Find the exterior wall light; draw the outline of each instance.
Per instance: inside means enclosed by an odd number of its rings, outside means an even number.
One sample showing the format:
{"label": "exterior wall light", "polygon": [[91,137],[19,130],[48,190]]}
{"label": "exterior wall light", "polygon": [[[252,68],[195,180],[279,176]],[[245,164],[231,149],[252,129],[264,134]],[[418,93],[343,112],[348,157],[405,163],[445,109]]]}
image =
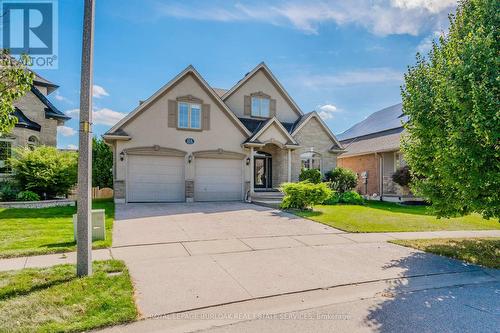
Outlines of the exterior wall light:
{"label": "exterior wall light", "polygon": [[191,153],[188,157],[188,163],[191,163],[193,158],[193,156]]}
{"label": "exterior wall light", "polygon": [[246,162],[247,167],[250,163],[250,157],[247,157]]}
{"label": "exterior wall light", "polygon": [[120,159],[120,161],[123,161],[125,156],[124,152],[122,150],[119,155]]}

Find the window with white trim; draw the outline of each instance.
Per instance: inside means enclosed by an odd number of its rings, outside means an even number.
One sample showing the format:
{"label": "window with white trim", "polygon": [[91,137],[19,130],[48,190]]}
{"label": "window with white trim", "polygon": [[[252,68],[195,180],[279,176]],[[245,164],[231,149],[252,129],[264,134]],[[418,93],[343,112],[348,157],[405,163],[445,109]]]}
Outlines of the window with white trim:
{"label": "window with white trim", "polygon": [[301,161],[301,168],[304,169],[314,169],[321,170],[321,155],[313,151],[309,151],[300,155]]}
{"label": "window with white trim", "polygon": [[261,96],[252,96],[251,99],[251,116],[256,117],[269,117],[270,113],[270,98]]}
{"label": "window with white trim", "polygon": [[0,174],[8,174],[12,171],[9,162],[8,164],[8,160],[11,156],[12,148],[12,142],[9,140],[1,140],[0,138]]}
{"label": "window with white trim", "polygon": [[178,128],[195,129],[201,129],[201,105],[192,103],[182,102],[178,102]]}
{"label": "window with white trim", "polygon": [[403,154],[400,152],[395,152],[394,155],[394,171],[398,170],[401,167],[405,166],[406,164],[405,160],[404,162]]}

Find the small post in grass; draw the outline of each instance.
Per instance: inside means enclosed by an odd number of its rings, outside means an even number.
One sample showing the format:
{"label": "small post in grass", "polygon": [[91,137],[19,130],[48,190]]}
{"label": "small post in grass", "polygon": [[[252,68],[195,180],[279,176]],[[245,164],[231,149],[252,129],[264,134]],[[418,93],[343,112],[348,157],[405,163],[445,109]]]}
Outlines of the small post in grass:
{"label": "small post in grass", "polygon": [[82,53],[81,76],[80,107],[79,142],[78,173],[77,242],[77,276],[82,276],[92,275],[91,220],[91,190],[92,168],[92,151],[91,146],[92,126],[92,98],[93,76],[93,53],[94,19],[95,5],[94,0],[84,0],[84,13],[83,34]]}

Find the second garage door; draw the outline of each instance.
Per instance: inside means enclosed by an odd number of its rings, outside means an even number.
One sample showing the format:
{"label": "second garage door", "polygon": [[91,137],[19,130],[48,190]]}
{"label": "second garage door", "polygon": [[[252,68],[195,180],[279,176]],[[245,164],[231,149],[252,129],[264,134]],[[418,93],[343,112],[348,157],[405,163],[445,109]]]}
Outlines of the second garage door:
{"label": "second garage door", "polygon": [[195,201],[231,201],[242,200],[242,160],[232,159],[195,158],[195,175],[194,189],[195,187],[194,197]]}
{"label": "second garage door", "polygon": [[127,200],[130,202],[179,202],[185,200],[184,167],[184,157],[158,156],[130,155],[128,159]]}

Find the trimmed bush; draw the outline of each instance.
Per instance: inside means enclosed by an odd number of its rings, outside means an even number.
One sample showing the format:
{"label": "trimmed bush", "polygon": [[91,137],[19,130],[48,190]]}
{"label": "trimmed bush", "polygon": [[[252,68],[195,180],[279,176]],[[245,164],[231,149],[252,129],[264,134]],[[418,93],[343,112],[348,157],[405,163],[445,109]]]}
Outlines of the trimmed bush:
{"label": "trimmed bush", "polygon": [[332,195],[327,199],[323,202],[323,204],[328,205],[334,205],[339,203],[340,201],[340,196],[337,192],[333,191],[332,190]]}
{"label": "trimmed bush", "polygon": [[314,184],[310,182],[300,182],[298,183],[286,183],[281,186],[281,190],[285,195],[281,204],[281,208],[285,209],[294,208],[302,210],[321,203],[331,196],[332,192],[330,188],[324,183]]}
{"label": "trimmed bush", "polygon": [[356,192],[352,191],[351,191],[343,193],[340,197],[340,202],[348,204],[352,204],[359,205],[364,203],[364,200],[362,196]]}
{"label": "trimmed bush", "polygon": [[31,191],[22,191],[18,193],[17,198],[18,201],[38,201],[40,200],[40,196],[36,193]]}
{"label": "trimmed bush", "polygon": [[74,152],[63,152],[58,150],[54,147],[41,146],[32,150],[25,148],[18,148],[14,150],[13,156],[10,160],[15,178],[19,185],[23,190],[27,190],[35,192],[42,198],[52,198],[67,195],[69,191],[77,182],[77,154]]}
{"label": "trimmed bush", "polygon": [[321,182],[321,180],[322,176],[320,171],[316,169],[302,169],[300,174],[299,177],[299,181],[308,181],[311,183],[317,184]]}
{"label": "trimmed bush", "polygon": [[17,195],[19,191],[16,185],[11,182],[6,181],[0,184],[0,200],[3,201],[15,201],[17,197]]}
{"label": "trimmed bush", "polygon": [[353,190],[357,184],[357,174],[350,170],[345,168],[338,167],[328,172],[325,175],[325,179],[329,182],[332,189],[340,194]]}

